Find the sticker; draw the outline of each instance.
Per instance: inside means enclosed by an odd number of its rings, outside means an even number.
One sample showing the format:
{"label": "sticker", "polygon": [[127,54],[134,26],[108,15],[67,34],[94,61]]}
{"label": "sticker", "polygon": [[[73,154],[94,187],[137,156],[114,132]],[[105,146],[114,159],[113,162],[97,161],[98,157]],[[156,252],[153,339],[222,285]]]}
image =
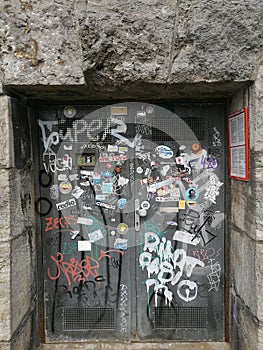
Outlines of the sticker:
{"label": "sticker", "polygon": [[117,227],[117,232],[120,234],[126,234],[128,231],[128,225],[124,223],[120,223]]}
{"label": "sticker", "polygon": [[70,182],[63,181],[65,182],[61,182],[59,186],[59,189],[61,193],[66,194],[70,193],[72,189],[72,186]]}
{"label": "sticker", "polygon": [[72,231],[70,232],[71,238],[71,239],[75,239],[79,233],[81,231]]}
{"label": "sticker", "polygon": [[118,152],[118,146],[116,145],[108,145],[107,150],[109,152]]}
{"label": "sticker", "polygon": [[155,151],[158,156],[163,159],[169,159],[173,157],[173,152],[171,148],[167,146],[163,145],[156,147]]}
{"label": "sticker", "polygon": [[160,213],[177,213],[179,209],[177,208],[179,207],[161,207],[160,209]]}
{"label": "sticker", "polygon": [[102,153],[99,158],[99,161],[102,162],[117,162],[127,160],[127,156],[125,155],[108,156],[108,154],[106,153]]}
{"label": "sticker", "polygon": [[92,219],[88,219],[83,217],[78,217],[77,222],[79,224],[87,225],[91,225],[93,224],[93,220]]}
{"label": "sticker", "polygon": [[201,154],[202,152],[202,148],[200,144],[198,143],[194,143],[191,148],[192,153],[197,154]]}
{"label": "sticker", "polygon": [[96,194],[95,196],[95,200],[98,201],[103,201],[107,200],[108,196],[109,195],[103,194]]}
{"label": "sticker", "polygon": [[196,202],[194,201],[187,201],[188,206],[190,207],[194,207],[196,204]]}
{"label": "sticker", "polygon": [[116,231],[113,230],[110,232],[111,236],[115,236],[116,235]]}
{"label": "sticker", "polygon": [[144,170],[143,169],[142,167],[137,167],[136,171],[137,171],[138,174],[142,174]]}
{"label": "sticker", "polygon": [[196,237],[196,235],[195,234],[191,234],[187,232],[178,230],[174,233],[173,239],[180,242],[189,244],[197,246],[196,245],[200,243],[200,238]]}
{"label": "sticker", "polygon": [[70,181],[74,181],[79,179],[78,174],[70,174],[69,177]]}
{"label": "sticker", "polygon": [[77,199],[79,199],[84,192],[84,190],[83,190],[78,186],[76,185],[72,191],[72,196],[73,196]]}
{"label": "sticker", "polygon": [[197,189],[192,187],[186,190],[186,197],[188,200],[193,201],[197,199],[199,195],[199,193]]}
{"label": "sticker", "polygon": [[120,165],[116,165],[118,166],[115,166],[114,170],[117,174],[121,173],[122,169]]}
{"label": "sticker", "polygon": [[96,202],[96,205],[104,208],[109,209],[115,210],[116,208],[116,206],[114,205],[112,205],[108,203],[98,202],[100,201]]}
{"label": "sticker", "polygon": [[95,187],[96,192],[101,192],[102,188],[101,184],[97,184],[93,187]]}
{"label": "sticker", "polygon": [[146,210],[150,208],[150,203],[147,201],[143,201],[141,204],[141,208],[146,209]]}
{"label": "sticker", "polygon": [[107,169],[110,169],[112,166],[112,164],[108,163],[106,165]]}
{"label": "sticker", "polygon": [[59,189],[58,185],[52,185],[50,189],[50,198],[53,200],[58,200],[59,196]]}
{"label": "sticker", "polygon": [[111,107],[111,115],[127,115],[127,107]]}
{"label": "sticker", "polygon": [[66,174],[59,174],[58,176],[58,180],[61,181],[67,181],[68,179]]}
{"label": "sticker", "polygon": [[69,150],[67,151],[72,150],[72,145],[66,145],[64,144],[63,148],[64,146],[64,150]]}
{"label": "sticker", "polygon": [[88,236],[91,242],[95,242],[103,238],[103,234],[101,230],[99,230],[101,229],[97,230],[88,234]]}
{"label": "sticker", "polygon": [[69,199],[67,200],[56,204],[57,210],[62,210],[76,205],[76,202],[74,198]]}
{"label": "sticker", "polygon": [[149,176],[151,171],[150,168],[147,168],[145,171],[144,175],[147,176]]}
{"label": "sticker", "polygon": [[151,106],[149,106],[146,108],[146,112],[149,114],[152,114],[154,110],[155,109]]}
{"label": "sticker", "polygon": [[111,179],[113,175],[112,174],[110,171],[105,171],[101,173],[101,175],[104,179],[109,180]]}
{"label": "sticker", "polygon": [[91,251],[91,242],[89,241],[78,241],[78,251]]}
{"label": "sticker", "polygon": [[119,149],[119,153],[124,154],[122,153],[127,153],[128,151],[128,147],[122,146],[120,146]]}
{"label": "sticker", "polygon": [[94,175],[93,179],[93,183],[94,185],[102,183],[101,182],[101,176],[97,174],[95,175]]}
{"label": "sticker", "polygon": [[127,202],[126,198],[120,198],[118,201],[117,205],[119,209],[124,209],[124,207],[125,207]]}
{"label": "sticker", "polygon": [[128,184],[129,180],[129,179],[122,177],[121,176],[118,180],[118,185],[121,186],[126,186]]}
{"label": "sticker", "polygon": [[160,172],[162,176],[166,176],[167,173],[171,167],[170,165],[167,165],[163,166]]}
{"label": "sticker", "polygon": [[179,226],[178,225],[176,222],[172,221],[169,221],[168,220],[167,225],[175,226]]}
{"label": "sticker", "polygon": [[127,250],[128,246],[128,240],[119,238],[118,237],[114,243],[114,249],[125,250]]}
{"label": "sticker", "polygon": [[147,216],[147,210],[145,209],[140,209],[138,212],[141,217],[143,217]]}
{"label": "sticker", "polygon": [[64,109],[64,115],[68,118],[74,118],[74,116],[75,116],[77,112],[75,107],[71,106],[66,106]]}
{"label": "sticker", "polygon": [[79,155],[76,155],[77,163],[78,166],[82,168],[83,167],[94,167],[96,164],[96,155],[97,154],[89,152],[91,153],[83,153]]}
{"label": "sticker", "polygon": [[112,192],[113,187],[113,183],[104,183],[106,182],[102,183],[102,193],[104,193],[111,194]]}
{"label": "sticker", "polygon": [[185,209],[185,201],[184,200],[180,200],[179,203],[179,209],[181,210]]}

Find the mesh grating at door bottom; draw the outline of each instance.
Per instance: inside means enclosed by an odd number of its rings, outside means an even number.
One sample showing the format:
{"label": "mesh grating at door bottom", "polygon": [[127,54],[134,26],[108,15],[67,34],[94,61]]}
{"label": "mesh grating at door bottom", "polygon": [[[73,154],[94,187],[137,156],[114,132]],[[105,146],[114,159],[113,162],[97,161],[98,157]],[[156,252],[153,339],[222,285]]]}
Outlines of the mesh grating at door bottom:
{"label": "mesh grating at door bottom", "polygon": [[102,308],[63,308],[63,327],[64,331],[74,331],[95,330],[110,330],[115,329],[115,309],[110,307],[105,308],[101,307]]}
{"label": "mesh grating at door bottom", "polygon": [[207,329],[207,307],[174,307],[176,308],[168,307],[155,307],[155,329],[163,329],[170,328],[175,329],[179,328],[192,329]]}

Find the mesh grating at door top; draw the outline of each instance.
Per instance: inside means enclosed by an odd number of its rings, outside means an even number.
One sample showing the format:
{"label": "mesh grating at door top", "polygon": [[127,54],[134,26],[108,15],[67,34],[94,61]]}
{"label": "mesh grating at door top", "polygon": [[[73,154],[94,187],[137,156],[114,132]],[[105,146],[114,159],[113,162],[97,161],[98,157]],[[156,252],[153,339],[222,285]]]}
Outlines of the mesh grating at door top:
{"label": "mesh grating at door top", "polygon": [[207,307],[174,307],[176,308],[168,307],[155,307],[155,328],[163,329],[170,328],[175,329],[179,328],[190,329],[207,329]]}
{"label": "mesh grating at door top", "polygon": [[95,330],[108,330],[115,329],[115,308],[105,308],[63,308],[63,327],[64,331],[74,331]]}

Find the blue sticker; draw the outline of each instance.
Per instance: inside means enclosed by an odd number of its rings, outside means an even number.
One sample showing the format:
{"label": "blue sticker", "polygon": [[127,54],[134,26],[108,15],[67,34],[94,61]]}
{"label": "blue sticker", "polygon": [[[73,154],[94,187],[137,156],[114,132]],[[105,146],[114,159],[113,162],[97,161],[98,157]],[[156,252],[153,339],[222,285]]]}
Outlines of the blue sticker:
{"label": "blue sticker", "polygon": [[126,239],[117,238],[115,242],[114,243],[114,249],[127,250],[128,242],[128,240]]}
{"label": "blue sticker", "polygon": [[186,194],[186,198],[189,200],[193,201],[197,199],[199,195],[199,193],[197,189],[192,187],[188,189],[187,188]]}
{"label": "blue sticker", "polygon": [[126,198],[121,198],[119,199],[117,204],[119,209],[124,209],[124,207],[125,207],[127,202]]}
{"label": "blue sticker", "polygon": [[108,194],[112,193],[113,185],[113,183],[104,183],[106,182],[102,183],[102,193],[106,193]]}

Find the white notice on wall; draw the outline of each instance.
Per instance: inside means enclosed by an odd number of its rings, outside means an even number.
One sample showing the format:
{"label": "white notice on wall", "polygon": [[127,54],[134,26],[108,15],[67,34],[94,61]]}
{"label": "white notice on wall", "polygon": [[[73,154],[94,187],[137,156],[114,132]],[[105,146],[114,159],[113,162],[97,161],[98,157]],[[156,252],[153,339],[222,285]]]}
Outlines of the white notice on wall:
{"label": "white notice on wall", "polygon": [[230,176],[245,177],[246,175],[246,165],[245,167],[246,161],[245,163],[246,158],[245,145],[243,146],[235,147],[230,149],[231,155],[231,171]]}
{"label": "white notice on wall", "polygon": [[230,147],[233,147],[243,145],[245,144],[245,127],[244,122],[245,124],[244,112],[241,113],[229,119],[230,135]]}
{"label": "white notice on wall", "polygon": [[78,241],[78,251],[91,251],[91,242],[89,241]]}

